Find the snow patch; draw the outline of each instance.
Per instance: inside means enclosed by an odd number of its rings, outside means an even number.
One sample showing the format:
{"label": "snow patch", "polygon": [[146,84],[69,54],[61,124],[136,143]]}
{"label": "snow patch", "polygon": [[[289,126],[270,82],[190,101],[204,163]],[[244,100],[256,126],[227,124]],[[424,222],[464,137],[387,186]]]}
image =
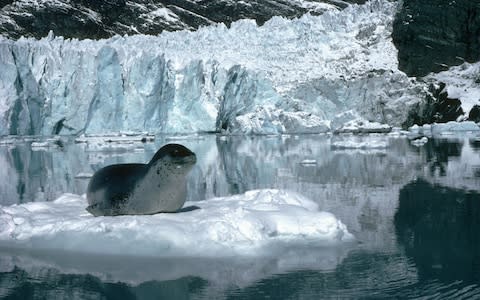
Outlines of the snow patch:
{"label": "snow patch", "polygon": [[446,90],[450,98],[458,99],[462,102],[461,106],[466,116],[467,116],[474,105],[480,105],[480,62],[471,64],[469,63],[465,63],[459,66],[452,67],[448,70],[436,74],[432,74],[426,77],[428,79],[432,79],[446,83]]}
{"label": "snow patch", "polygon": [[173,22],[171,23],[178,22],[179,22],[179,17],[170,10],[167,8],[160,8],[158,9],[148,13],[148,15],[154,19],[156,17],[164,19],[168,22]]}

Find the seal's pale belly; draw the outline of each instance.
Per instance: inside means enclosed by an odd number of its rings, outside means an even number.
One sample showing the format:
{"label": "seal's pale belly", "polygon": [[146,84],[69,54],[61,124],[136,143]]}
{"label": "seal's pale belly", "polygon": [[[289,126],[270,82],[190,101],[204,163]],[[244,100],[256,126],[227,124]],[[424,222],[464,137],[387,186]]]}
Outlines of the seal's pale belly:
{"label": "seal's pale belly", "polygon": [[175,212],[181,208],[186,200],[187,189],[186,188],[186,181],[184,176],[167,176],[167,178],[163,178],[156,174],[156,171],[155,174],[148,174],[134,190],[125,208],[127,212],[133,212],[136,214],[152,214],[160,212]]}

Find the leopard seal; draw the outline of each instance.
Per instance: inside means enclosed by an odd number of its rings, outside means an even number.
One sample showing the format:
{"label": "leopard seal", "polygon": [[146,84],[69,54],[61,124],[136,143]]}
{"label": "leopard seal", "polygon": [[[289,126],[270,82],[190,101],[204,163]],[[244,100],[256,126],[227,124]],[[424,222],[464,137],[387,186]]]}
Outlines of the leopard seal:
{"label": "leopard seal", "polygon": [[135,163],[110,165],[98,170],[90,180],[87,190],[87,198],[89,206],[85,209],[95,216],[138,215],[165,212],[176,212],[182,207],[186,199],[186,177],[196,162],[196,155],[182,144],[167,144],[159,149],[148,164]]}

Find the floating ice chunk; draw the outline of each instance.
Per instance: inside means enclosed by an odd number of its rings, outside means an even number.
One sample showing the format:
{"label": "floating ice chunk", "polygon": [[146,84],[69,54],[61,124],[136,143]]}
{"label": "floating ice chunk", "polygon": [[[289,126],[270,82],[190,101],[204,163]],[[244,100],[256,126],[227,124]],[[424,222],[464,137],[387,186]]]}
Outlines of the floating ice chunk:
{"label": "floating ice chunk", "polygon": [[423,136],[429,137],[441,135],[449,135],[457,133],[473,133],[475,134],[480,132],[480,126],[472,121],[465,121],[461,122],[451,121],[446,123],[442,123],[426,124],[422,126],[414,125],[408,129],[411,138]]}
{"label": "floating ice chunk", "polygon": [[31,147],[34,148],[48,148],[50,144],[47,142],[32,142]]}
{"label": "floating ice chunk", "polygon": [[53,202],[30,203],[3,207],[0,208],[0,244],[12,247],[74,251],[88,253],[145,256],[187,256],[212,257],[238,255],[258,255],[270,245],[287,244],[337,245],[354,239],[344,224],[331,213],[319,211],[316,203],[296,193],[279,190],[255,190],[239,195],[194,202],[187,202],[185,206],[195,206],[200,208],[180,213],[139,216],[93,217],[85,209],[87,203],[84,197],[71,194],[65,194]]}
{"label": "floating ice chunk", "polygon": [[88,173],[80,172],[82,173],[78,173],[75,177],[75,178],[80,179],[87,179],[92,177],[93,175],[92,173]]}
{"label": "floating ice chunk", "polygon": [[407,130],[403,130],[402,128],[398,127],[393,127],[391,132],[388,133],[388,136],[394,138],[401,137],[405,136],[409,134],[409,131]]}
{"label": "floating ice chunk", "polygon": [[144,133],[133,133],[128,133],[115,134],[99,135],[81,135],[75,139],[75,143],[85,144],[85,151],[92,152],[123,152],[128,151],[139,152],[143,152],[146,143],[152,142],[155,140],[155,136],[150,134]]}
{"label": "floating ice chunk", "polygon": [[302,160],[300,163],[300,164],[305,165],[316,165],[317,163],[317,161],[312,159],[304,159],[306,160]]}
{"label": "floating ice chunk", "polygon": [[421,138],[412,140],[411,143],[411,144],[415,146],[420,147],[424,145],[428,142],[428,138],[427,137],[423,137]]}
{"label": "floating ice chunk", "polygon": [[470,121],[460,122],[450,121],[452,122],[442,123],[435,123],[431,125],[431,128],[432,134],[440,134],[454,132],[466,132],[464,131],[478,132],[480,131],[480,127],[474,122]]}
{"label": "floating ice chunk", "polygon": [[352,121],[348,122],[341,127],[335,132],[342,133],[386,133],[390,132],[392,127],[389,125],[376,122],[372,122],[365,120],[357,120]]}
{"label": "floating ice chunk", "polygon": [[355,137],[344,139],[331,142],[331,147],[335,149],[383,149],[388,148],[389,144],[388,141],[381,139],[359,139]]}
{"label": "floating ice chunk", "polygon": [[408,128],[407,135],[411,137],[411,138],[415,138],[423,136],[431,137],[432,135],[432,125],[430,124],[424,124],[423,126],[419,126],[416,124]]}
{"label": "floating ice chunk", "polygon": [[155,140],[155,135],[144,133],[124,132],[119,134],[93,135],[82,135],[76,138],[75,141],[77,143],[100,143],[104,144],[106,143],[129,144],[140,142],[144,143],[146,142],[150,142]]}
{"label": "floating ice chunk", "polygon": [[31,147],[33,151],[45,150],[49,150],[49,149],[62,147],[63,144],[60,138],[47,138],[49,139],[38,141],[34,141],[31,143]]}
{"label": "floating ice chunk", "polygon": [[197,140],[201,140],[205,139],[205,137],[204,135],[194,134],[190,134],[186,135],[178,135],[166,136],[165,139],[167,141],[174,141]]}

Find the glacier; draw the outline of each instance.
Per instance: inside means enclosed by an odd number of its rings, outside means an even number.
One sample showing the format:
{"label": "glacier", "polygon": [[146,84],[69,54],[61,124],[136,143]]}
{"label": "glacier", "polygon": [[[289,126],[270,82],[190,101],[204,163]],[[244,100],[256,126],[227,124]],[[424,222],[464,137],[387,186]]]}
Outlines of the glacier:
{"label": "glacier", "polygon": [[258,27],[254,20],[243,20],[232,23],[229,29],[223,24],[203,27],[196,31],[165,32],[157,36],[117,36],[99,41],[68,39],[51,35],[41,39],[21,38],[15,41],[0,37],[0,135],[31,135],[116,133],[122,131],[169,133],[221,132],[235,134],[317,133],[331,131],[331,122],[339,114],[353,110],[365,121],[400,126],[404,124],[411,110],[415,110],[427,92],[425,84],[414,80],[398,70],[397,52],[391,40],[391,27],[398,4],[387,1],[375,0],[362,5],[352,5],[340,11],[330,10],[319,16],[306,15],[293,21],[278,16]]}
{"label": "glacier", "polygon": [[349,233],[345,225],[331,213],[319,211],[319,205],[313,201],[293,192],[272,189],[249,191],[243,194],[227,197],[210,199],[203,201],[187,202],[184,207],[186,211],[173,214],[159,214],[147,216],[95,217],[85,210],[87,202],[84,196],[66,194],[52,202],[36,202],[0,207],[0,245],[19,248],[69,251],[79,253],[103,254],[160,257],[177,257],[181,256],[196,257],[260,256],[271,248],[295,244],[331,246],[354,241],[353,235]]}

